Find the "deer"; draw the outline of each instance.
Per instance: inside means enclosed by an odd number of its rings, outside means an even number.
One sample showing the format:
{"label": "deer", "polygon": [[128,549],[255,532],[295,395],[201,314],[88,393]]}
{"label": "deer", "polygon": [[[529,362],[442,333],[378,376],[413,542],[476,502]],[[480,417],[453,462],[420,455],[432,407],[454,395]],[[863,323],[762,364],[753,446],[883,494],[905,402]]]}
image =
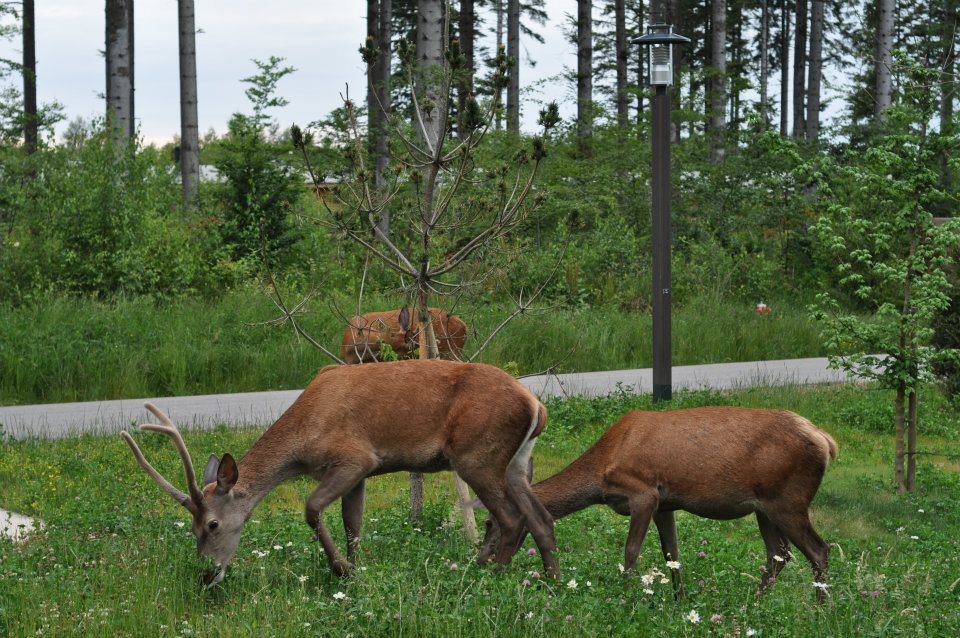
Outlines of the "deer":
{"label": "deer", "polygon": [[[506,541],[496,554],[497,570],[508,564],[528,529],[540,549],[546,573],[555,577],[558,573],[552,518],[532,494],[526,471],[534,445],[547,423],[547,409],[521,382],[494,366],[433,359],[377,363],[361,366],[328,366],[322,369],[293,403],[238,462],[229,454],[209,456],[198,486],[188,449],[176,425],[155,405],[144,405],[161,423],[140,425],[140,430],[161,433],[172,439],[185,470],[188,495],[181,492],[150,465],[129,433],[120,432],[141,468],[169,495],[190,512],[199,556],[213,560],[214,568],[200,577],[206,587],[221,582],[236,552],[245,522],[268,493],[285,481],[307,474],[320,482],[304,507],[306,521],[324,550],[332,571],[343,578],[352,571],[362,525],[365,478],[398,471],[435,472],[453,468],[486,503]],[[323,520],[324,510],[339,497],[342,504],[342,518],[347,540],[347,559],[341,555]]]}
{"label": "deer", "polygon": [[[399,310],[372,312],[352,317],[343,335],[341,350],[341,357],[347,365],[376,361],[380,359],[380,343],[386,343],[402,358],[409,357],[419,347],[420,321],[405,306]],[[449,358],[458,359],[464,347],[467,333],[467,325],[458,317],[438,308],[429,308],[431,318],[439,352]]]}
{"label": "deer", "polygon": [[[621,515],[630,517],[624,560],[625,572],[633,570],[652,517],[658,531],[662,553],[669,563],[674,593],[678,599],[685,594],[681,577],[675,511],[682,510],[710,519],[736,519],[754,512],[766,550],[766,568],[759,585],[759,594],[770,586],[791,556],[789,550],[791,542],[804,554],[812,566],[819,602],[825,595],[829,548],[813,528],[809,516],[809,507],[831,460],[837,459],[838,449],[835,439],[803,417],[788,411],[729,407],[704,407],[666,411],[632,411],[615,422],[590,449],[554,476],[533,485],[533,493],[555,520],[596,504],[605,504]],[[488,518],[482,555],[489,555],[501,540],[494,520]]]}

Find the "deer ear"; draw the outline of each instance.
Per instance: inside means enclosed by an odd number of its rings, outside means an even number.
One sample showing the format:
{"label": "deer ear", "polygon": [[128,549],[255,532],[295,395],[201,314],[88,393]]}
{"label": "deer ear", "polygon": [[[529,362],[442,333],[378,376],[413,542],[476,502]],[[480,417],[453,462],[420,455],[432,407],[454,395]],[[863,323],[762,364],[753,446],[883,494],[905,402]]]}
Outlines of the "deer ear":
{"label": "deer ear", "polygon": [[216,454],[211,454],[205,466],[202,476],[201,488],[202,487],[217,480],[217,473],[220,461]]}
{"label": "deer ear", "polygon": [[408,308],[405,304],[401,309],[399,313],[398,321],[401,328],[404,332],[410,331],[410,313]]}
{"label": "deer ear", "polygon": [[217,485],[217,493],[224,494],[230,491],[237,481],[239,476],[238,468],[234,459],[229,453],[225,453],[219,464],[216,477]]}

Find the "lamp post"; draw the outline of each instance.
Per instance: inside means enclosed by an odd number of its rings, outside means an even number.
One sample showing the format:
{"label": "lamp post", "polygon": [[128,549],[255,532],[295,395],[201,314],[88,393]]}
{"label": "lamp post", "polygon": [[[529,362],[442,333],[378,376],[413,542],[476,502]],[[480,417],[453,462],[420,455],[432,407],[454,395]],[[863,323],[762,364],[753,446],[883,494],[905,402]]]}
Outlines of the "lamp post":
{"label": "lamp post", "polygon": [[649,84],[656,89],[652,101],[652,156],[651,179],[652,201],[652,234],[653,282],[652,290],[653,330],[653,402],[667,401],[672,398],[671,341],[671,233],[670,116],[671,104],[667,87],[673,84],[673,45],[689,42],[688,38],[673,33],[671,25],[660,23],[650,26],[647,34],[632,41],[649,47],[647,66]]}

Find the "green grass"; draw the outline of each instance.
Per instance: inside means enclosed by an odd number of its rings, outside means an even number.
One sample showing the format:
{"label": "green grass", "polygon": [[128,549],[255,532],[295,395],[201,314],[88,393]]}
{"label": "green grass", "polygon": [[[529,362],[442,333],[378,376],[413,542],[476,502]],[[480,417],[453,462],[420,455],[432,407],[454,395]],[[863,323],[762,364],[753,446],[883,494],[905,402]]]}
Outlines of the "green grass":
{"label": "green grass", "polygon": [[[215,300],[188,299],[158,302],[142,299],[104,303],[62,296],[31,307],[0,306],[0,405],[92,400],[301,388],[330,360],[294,334],[289,326],[263,325],[279,314],[268,296],[257,289],[244,289]],[[546,313],[517,318],[493,340],[479,360],[501,366],[514,361],[522,373],[538,372],[559,364],[563,372],[649,367],[651,363],[651,316],[608,307],[577,310],[558,308]],[[699,298],[674,312],[674,361],[676,365],[816,356],[823,354],[815,326],[801,308],[779,303],[771,316],[757,316],[750,302],[738,303]],[[334,352],[339,349],[344,315],[355,313],[355,301],[339,301],[339,311],[327,300],[313,300],[301,320],[310,333]],[[460,304],[456,309],[472,329],[465,352],[471,355],[511,310],[497,305],[477,307]],[[366,298],[364,310],[394,307],[397,300]]]}
{"label": "green grass", "polygon": [[[814,524],[832,547],[829,599],[821,608],[814,604],[810,565],[798,555],[764,598],[754,596],[765,552],[754,520],[710,521],[681,513],[678,517],[681,559],[688,598],[675,602],[667,585],[656,584],[653,596],[644,594],[638,576],[623,578],[619,572],[628,522],[604,507],[591,508],[557,522],[562,578],[552,583],[531,573],[541,569],[539,557],[521,552],[501,574],[472,565],[471,550],[450,518],[451,482],[447,474],[427,476],[428,503],[421,521],[409,522],[405,473],[370,479],[359,571],[347,581],[334,578],[302,519],[302,506],[314,483],[302,479],[281,486],[263,502],[246,526],[236,561],[222,585],[203,591],[187,513],[159,490],[139,468],[119,437],[86,436],[56,441],[5,441],[0,444],[0,506],[40,517],[46,524],[45,533],[20,546],[0,540],[0,636],[401,636],[744,636],[749,627],[759,636],[960,636],[960,483],[956,416],[930,392],[921,404],[921,450],[930,453],[920,457],[918,493],[899,496],[892,491],[892,435],[878,430],[891,394],[862,386],[819,387],[681,394],[672,406],[726,404],[793,409],[813,420],[839,440],[840,458],[829,470],[812,509]],[[649,407],[649,398],[618,394],[603,399],[551,401],[549,425],[536,449],[538,478],[555,472],[589,446],[613,419],[633,407]],[[184,435],[198,465],[208,452],[244,452],[260,430],[220,428],[212,431],[189,430]],[[137,435],[146,455],[169,477],[182,480],[178,458],[165,436]],[[664,564],[652,529],[637,566],[642,573]],[[336,506],[326,516],[343,546]],[[684,619],[692,609],[701,615],[699,625]],[[852,414],[875,415],[858,421]]]}

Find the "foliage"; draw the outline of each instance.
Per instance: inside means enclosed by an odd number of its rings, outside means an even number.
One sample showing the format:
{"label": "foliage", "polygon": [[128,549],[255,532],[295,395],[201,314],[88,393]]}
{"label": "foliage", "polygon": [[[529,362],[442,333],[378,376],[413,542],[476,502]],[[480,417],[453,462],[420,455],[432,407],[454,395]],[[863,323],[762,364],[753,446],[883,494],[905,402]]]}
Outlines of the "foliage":
{"label": "foliage", "polygon": [[276,95],[277,82],[295,70],[291,66],[281,67],[282,58],[272,57],[266,62],[253,60],[260,72],[242,80],[249,85],[246,94],[252,105],[253,115],[235,113],[230,119],[227,136],[220,143],[214,164],[226,182],[220,193],[220,203],[223,209],[221,235],[231,249],[233,258],[239,260],[254,258],[272,265],[294,243],[302,238],[293,231],[290,218],[305,195],[304,176],[294,167],[284,160],[283,149],[269,143],[265,136],[270,122],[267,109],[285,106],[286,100]]}

